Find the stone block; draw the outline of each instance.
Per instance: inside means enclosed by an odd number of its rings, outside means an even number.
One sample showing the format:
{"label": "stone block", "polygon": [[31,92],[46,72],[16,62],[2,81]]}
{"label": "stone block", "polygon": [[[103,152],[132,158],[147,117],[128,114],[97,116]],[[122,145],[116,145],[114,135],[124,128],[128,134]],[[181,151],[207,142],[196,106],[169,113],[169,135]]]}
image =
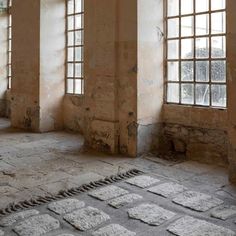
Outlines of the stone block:
{"label": "stone block", "polygon": [[140,176],[134,177],[127,180],[126,179],[126,183],[128,183],[135,186],[142,188],[145,188],[150,186],[159,182],[161,180],[159,180],[155,178],[153,178],[149,176],[142,175]]}
{"label": "stone block", "polygon": [[218,208],[213,210],[211,213],[211,216],[218,219],[225,220],[229,219],[230,218],[235,215],[236,215],[236,206],[222,206]]}

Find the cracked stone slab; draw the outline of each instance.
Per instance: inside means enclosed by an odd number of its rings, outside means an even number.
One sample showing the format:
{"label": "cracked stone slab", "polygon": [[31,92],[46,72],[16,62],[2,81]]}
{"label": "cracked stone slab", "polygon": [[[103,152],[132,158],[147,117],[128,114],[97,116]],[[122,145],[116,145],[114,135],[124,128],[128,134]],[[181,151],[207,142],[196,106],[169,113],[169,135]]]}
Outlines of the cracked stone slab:
{"label": "cracked stone slab", "polygon": [[4,233],[1,229],[0,231],[0,236],[3,236],[4,234]]}
{"label": "cracked stone slab", "polygon": [[159,205],[151,204],[142,204],[138,206],[130,209],[129,208],[128,213],[129,217],[135,219],[139,220],[147,224],[154,226],[158,226],[169,220],[175,216],[176,214],[172,212],[158,206]]}
{"label": "cracked stone slab", "polygon": [[117,224],[112,224],[110,225],[109,225],[105,227],[101,228],[92,234],[94,236],[134,236],[137,234],[134,232],[132,232],[128,230],[122,226]]}
{"label": "cracked stone slab", "polygon": [[189,192],[185,192],[179,195],[175,198],[174,197],[173,202],[177,204],[196,211],[203,212],[220,205],[224,203],[222,200],[215,198],[209,195],[197,192],[191,191],[187,191]]}
{"label": "cracked stone slab", "polygon": [[153,187],[148,189],[148,191],[161,196],[168,198],[181,193],[187,190],[187,188],[182,185],[176,183],[170,182],[172,183],[166,183],[156,186]]}
{"label": "cracked stone slab", "polygon": [[85,207],[85,203],[82,201],[77,200],[79,199],[66,199],[64,200],[63,200],[51,203],[48,205],[48,209],[56,213],[57,214],[61,215],[72,212],[72,211]]}
{"label": "cracked stone slab", "polygon": [[235,215],[236,215],[236,206],[222,206],[212,211],[211,216],[218,219],[225,220],[229,219],[230,218]]}
{"label": "cracked stone slab", "polygon": [[89,193],[89,196],[91,196],[95,198],[103,201],[110,200],[110,199],[118,197],[129,193],[128,191],[116,186],[112,185],[110,186],[104,187],[97,190],[95,190]]}
{"label": "cracked stone slab", "polygon": [[20,236],[40,236],[48,233],[52,231],[60,228],[60,224],[58,220],[54,218],[47,214],[44,215],[34,216],[23,221],[16,225],[13,230]]}
{"label": "cracked stone slab", "polygon": [[236,235],[233,231],[223,227],[215,225],[206,221],[200,220],[187,216],[185,216],[169,226],[167,229],[170,232],[178,236],[234,236]]}
{"label": "cracked stone slab", "polygon": [[25,219],[32,216],[40,214],[39,213],[39,211],[32,209],[34,210],[29,210],[16,213],[15,214],[11,214],[11,215],[4,218],[0,221],[0,226],[7,227],[13,225],[15,223]]}
{"label": "cracked stone slab", "polygon": [[104,212],[92,207],[87,207],[73,212],[64,216],[64,220],[65,220],[73,226],[78,229],[82,231],[85,231],[93,228],[96,227],[110,219],[110,216],[105,213]]}
{"label": "cracked stone slab", "polygon": [[149,176],[141,175],[142,176],[137,176],[129,179],[125,181],[127,182],[125,183],[128,183],[135,186],[142,188],[146,188],[151,186],[152,185],[157,183],[161,181],[155,178],[153,178]]}
{"label": "cracked stone slab", "polygon": [[124,206],[139,200],[143,199],[143,197],[137,194],[127,194],[111,200],[108,202],[108,206],[109,205],[113,207],[118,209]]}

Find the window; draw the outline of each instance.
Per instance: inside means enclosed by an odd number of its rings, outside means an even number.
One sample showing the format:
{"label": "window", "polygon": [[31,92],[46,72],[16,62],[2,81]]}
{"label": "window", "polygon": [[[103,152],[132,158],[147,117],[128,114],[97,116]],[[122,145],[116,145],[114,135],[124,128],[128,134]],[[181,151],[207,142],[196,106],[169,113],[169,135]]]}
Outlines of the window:
{"label": "window", "polygon": [[166,0],[166,74],[167,92],[166,97],[167,103],[214,107],[226,107],[227,102],[226,99],[227,95],[226,86],[226,0]]}
{"label": "window", "polygon": [[83,28],[84,8],[83,0],[67,0],[67,17],[66,21],[67,41],[67,52],[66,75],[66,94],[75,94],[79,95],[84,93],[83,67],[83,36],[84,32]]}
{"label": "window", "polygon": [[12,49],[12,17],[11,12],[12,0],[8,0],[8,41],[7,58],[7,71],[8,85],[8,89],[12,88],[11,87],[12,74],[11,65]]}

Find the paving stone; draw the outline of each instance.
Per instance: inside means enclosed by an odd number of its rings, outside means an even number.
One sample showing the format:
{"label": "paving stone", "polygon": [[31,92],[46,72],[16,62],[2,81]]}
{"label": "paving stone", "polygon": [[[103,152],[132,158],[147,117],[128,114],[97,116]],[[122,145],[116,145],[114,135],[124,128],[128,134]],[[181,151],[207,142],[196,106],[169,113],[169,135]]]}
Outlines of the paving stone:
{"label": "paving stone", "polygon": [[148,191],[167,198],[170,197],[174,197],[174,195],[181,193],[187,190],[187,188],[182,185],[180,185],[176,183],[166,183],[159,185],[148,189]]}
{"label": "paving stone", "polygon": [[140,176],[134,177],[127,180],[126,179],[126,183],[128,183],[132,185],[134,185],[141,188],[145,188],[157,183],[161,181],[160,180],[153,178],[149,176],[146,176],[142,175]]}
{"label": "paving stone", "polygon": [[34,210],[29,210],[20,212],[13,214],[11,214],[11,215],[4,218],[0,221],[0,226],[6,227],[10,226],[19,221],[24,220],[24,219],[32,216],[40,214],[39,213],[39,211],[32,209]]}
{"label": "paving stone", "polygon": [[97,190],[95,190],[89,193],[89,195],[100,200],[104,201],[121,196],[129,193],[128,191],[123,189],[116,186],[111,185],[111,186],[104,187]]}
{"label": "paving stone", "polygon": [[158,226],[174,217],[176,214],[172,212],[162,208],[157,205],[153,204],[142,204],[138,206],[130,209],[129,208],[128,213],[129,217],[132,218],[142,221],[145,223],[150,224],[148,225]]}
{"label": "paving stone", "polygon": [[203,212],[204,212],[212,208],[220,205],[224,203],[222,200],[215,198],[209,195],[197,192],[191,191],[187,191],[189,192],[185,192],[179,195],[175,198],[173,200],[174,203],[178,204],[196,211]]}
{"label": "paving stone", "polygon": [[60,224],[58,220],[54,218],[49,215],[45,214],[45,215],[34,216],[23,221],[16,225],[13,230],[20,236],[39,236],[43,235],[52,231],[60,228]]}
{"label": "paving stone", "polygon": [[1,229],[0,231],[0,236],[3,236],[4,234],[4,233]]}
{"label": "paving stone", "polygon": [[178,236],[234,236],[236,235],[233,231],[223,227],[215,225],[206,221],[200,220],[187,216],[185,216],[169,226],[167,230],[172,233]]}
{"label": "paving stone", "polygon": [[212,211],[211,216],[218,219],[225,220],[226,220],[231,217],[235,215],[236,215],[236,206],[222,206]]}
{"label": "paving stone", "polygon": [[137,194],[127,194],[111,200],[108,203],[109,205],[115,208],[117,208],[117,209],[122,207],[130,203],[134,203],[132,202],[143,199],[143,197]]}
{"label": "paving stone", "polygon": [[75,236],[71,234],[59,234],[61,235],[56,235],[59,236]]}
{"label": "paving stone", "polygon": [[71,213],[64,216],[64,220],[65,220],[76,228],[82,231],[85,231],[93,228],[96,227],[110,219],[109,215],[108,215],[105,213],[104,212],[92,207],[88,207],[83,209],[77,210]]}
{"label": "paving stone", "polygon": [[66,199],[64,200],[63,200],[51,203],[48,205],[48,209],[49,209],[54,212],[60,215],[72,212],[72,211],[85,207],[85,203],[82,201],[77,200],[79,199]]}
{"label": "paving stone", "polygon": [[117,224],[112,224],[110,225],[109,225],[105,227],[101,228],[92,234],[94,236],[134,236],[137,234],[134,232],[132,232],[128,230],[122,226]]}

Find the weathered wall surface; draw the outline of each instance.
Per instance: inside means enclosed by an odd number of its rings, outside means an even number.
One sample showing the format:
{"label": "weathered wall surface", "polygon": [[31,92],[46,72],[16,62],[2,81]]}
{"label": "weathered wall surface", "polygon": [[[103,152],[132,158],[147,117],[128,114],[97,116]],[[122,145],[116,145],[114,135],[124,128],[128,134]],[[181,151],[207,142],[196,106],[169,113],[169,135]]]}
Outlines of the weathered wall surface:
{"label": "weathered wall surface", "polygon": [[235,22],[236,2],[233,0],[228,0],[227,3],[227,42],[228,76],[228,122],[229,144],[229,158],[230,166],[229,164],[230,180],[236,183],[236,111],[235,107],[236,97],[236,27]]}
{"label": "weathered wall surface", "polygon": [[6,115],[6,101],[7,81],[7,58],[8,40],[7,42],[8,36],[7,34],[8,32],[7,28],[8,24],[8,16],[7,12],[3,12],[1,13],[0,14],[0,117],[5,117]]}
{"label": "weathered wall surface", "polygon": [[163,0],[138,0],[138,39],[138,94],[137,98],[138,110],[138,155],[152,150],[153,149],[159,149],[162,135],[162,117],[163,95],[163,52],[163,43],[164,43],[162,35],[163,29]]}
{"label": "weathered wall surface", "polygon": [[63,99],[65,92],[65,22],[65,0],[41,0],[40,17],[40,87],[40,99],[39,103],[40,107],[40,131],[42,132],[62,129],[63,125],[63,115],[62,111]]}
{"label": "weathered wall surface", "polygon": [[11,122],[13,127],[28,129],[35,131],[39,131],[39,63],[40,59],[39,52],[40,42],[39,44],[40,36],[40,0],[14,0],[12,8],[12,33],[13,37],[12,44],[12,77],[13,75],[11,94]]}

